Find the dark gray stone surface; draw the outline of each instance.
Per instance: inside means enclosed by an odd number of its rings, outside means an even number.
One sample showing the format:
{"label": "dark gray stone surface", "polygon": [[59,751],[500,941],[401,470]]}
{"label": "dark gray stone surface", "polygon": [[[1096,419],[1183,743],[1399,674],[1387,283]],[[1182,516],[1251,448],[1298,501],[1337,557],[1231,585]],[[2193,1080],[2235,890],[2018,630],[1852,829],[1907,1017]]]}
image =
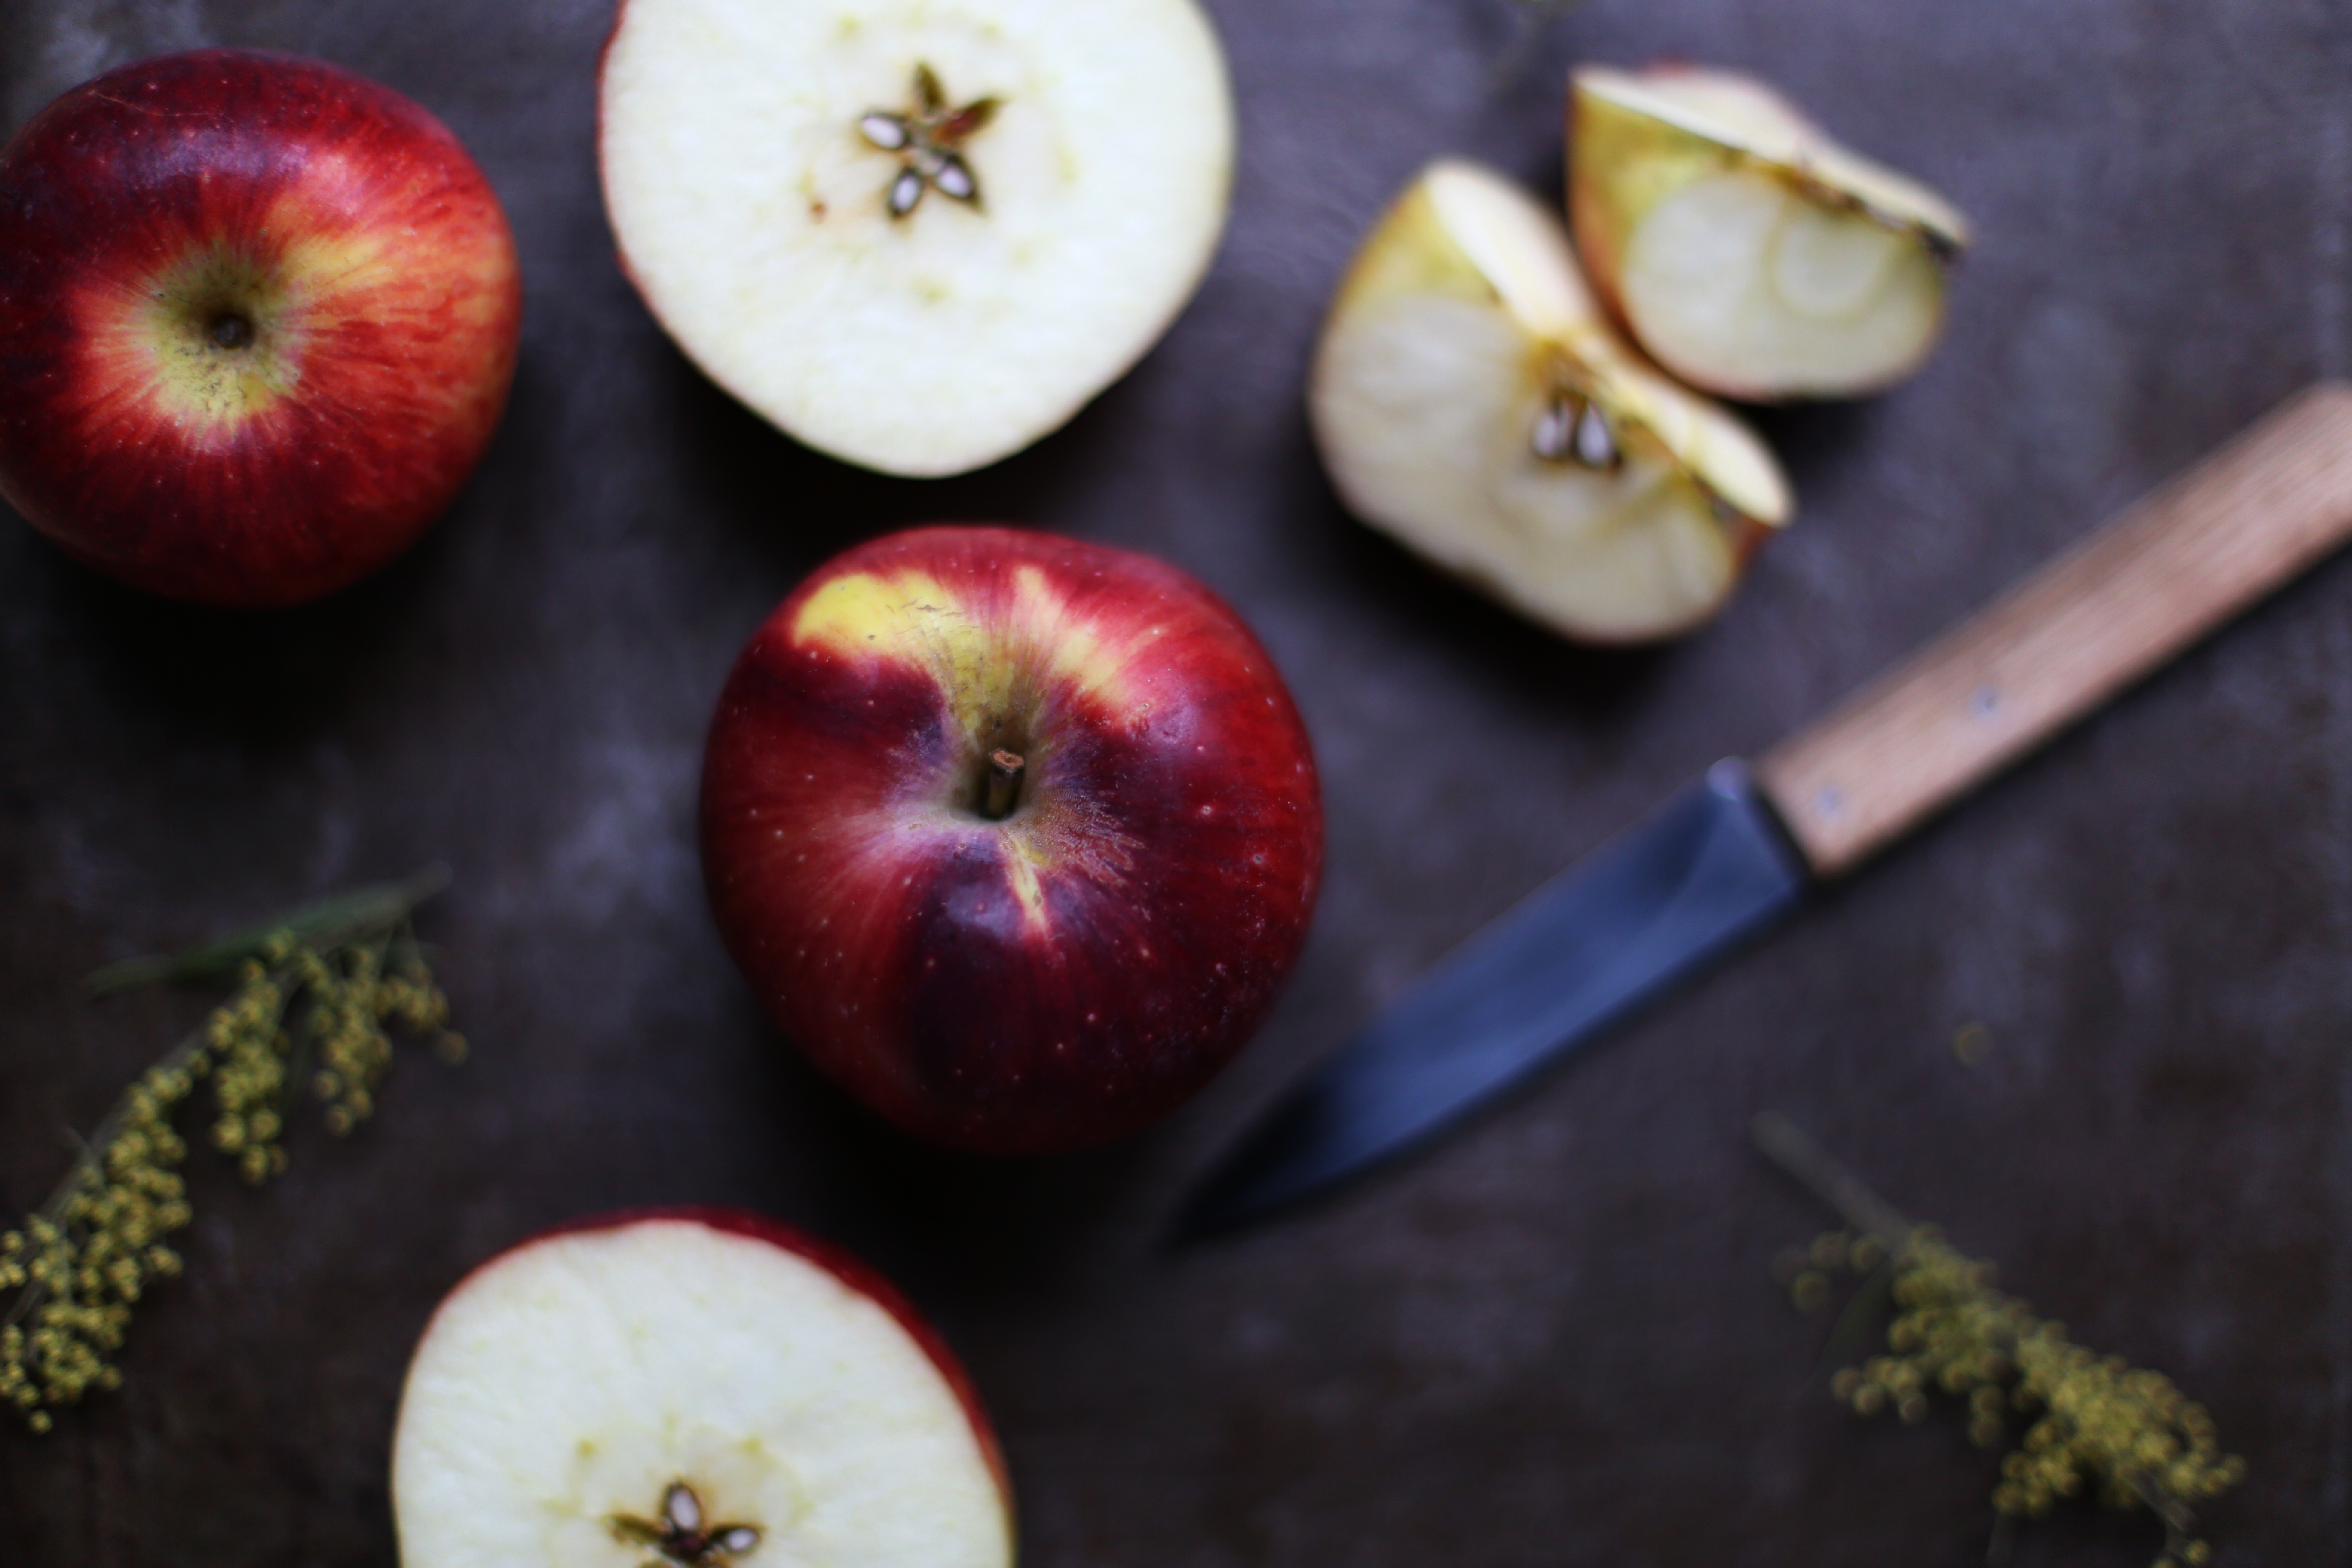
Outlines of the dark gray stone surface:
{"label": "dark gray stone surface", "polygon": [[[20,524],[0,527],[0,1207],[19,1213],[193,1005],[157,994],[87,1005],[71,982],[101,961],[189,942],[312,894],[446,858],[458,880],[425,920],[476,1058],[458,1071],[411,1058],[357,1139],[299,1134],[287,1181],[249,1193],[200,1156],[187,1275],[148,1303],[124,1358],[129,1384],[36,1440],[0,1424],[0,1563],[389,1565],[386,1458],[403,1364],[434,1303],[472,1264],[543,1226],[610,1205],[688,1201],[746,1204],[836,1237],[898,1279],[966,1357],[1007,1439],[1030,1564],[1179,1568],[1981,1563],[1993,1467],[1948,1415],[1912,1429],[1842,1414],[1813,1373],[1826,1325],[1790,1310],[1768,1265],[1825,1217],[1748,1151],[1748,1118],[1780,1106],[2090,1342],[2166,1370],[2210,1405],[2251,1479],[2210,1517],[2221,1563],[2352,1563],[2352,563],[2326,567],[1732,963],[1424,1159],[1262,1234],[1172,1256],[1155,1238],[1182,1187],[1281,1085],[1454,942],[1718,755],[1761,749],[2314,375],[2345,373],[2352,316],[2352,15],[2334,4],[1888,6],[1867,0],[1594,0],[1496,89],[1512,20],[1502,0],[1213,0],[1238,86],[1244,148],[1231,226],[1213,275],[1161,347],[1064,431],[988,472],[929,485],[865,476],[797,448],[710,386],[667,344],[614,267],[591,152],[602,2],[18,1],[0,7],[0,107],[13,125],[69,83],[135,55],[215,41],[319,54],[414,94],[465,136],[510,206],[529,281],[523,363],[506,426],[457,508],[408,560],[351,594],[298,613],[235,618],[147,601],[79,570]],[[1304,964],[1262,1039],[1196,1104],[1139,1142],[1081,1159],[992,1165],[908,1146],[814,1079],[767,1028],[709,926],[690,831],[700,734],[736,647],[805,570],[848,541],[933,518],[1009,520],[1156,552],[1204,576],[1257,626],[1291,679],[1323,758],[1330,826],[1328,890]],[[1554,183],[1565,65],[1666,55],[1747,66],[1778,80],[1847,140],[1944,187],[1979,225],[1946,344],[1918,381],[1869,404],[1769,414],[1804,510],[1717,625],[1665,651],[1571,650],[1432,576],[1339,511],[1309,449],[1298,391],[1323,299],[1365,226],[1425,158],[1464,151]],[[2143,1564],[2154,1528],[2086,1512],[2023,1533],[2018,1563]],[[1992,1042],[1972,1068],[1948,1045],[1969,1021]]]}

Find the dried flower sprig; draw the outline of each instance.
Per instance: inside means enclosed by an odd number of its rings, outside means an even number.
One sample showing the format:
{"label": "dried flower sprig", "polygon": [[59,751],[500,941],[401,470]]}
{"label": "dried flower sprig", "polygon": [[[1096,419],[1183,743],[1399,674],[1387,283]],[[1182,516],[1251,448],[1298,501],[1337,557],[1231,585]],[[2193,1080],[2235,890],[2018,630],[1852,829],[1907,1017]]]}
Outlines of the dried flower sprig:
{"label": "dried flower sprig", "polygon": [[183,1262],[167,1239],[192,1218],[181,1166],[188,1149],[173,1121],[199,1081],[211,1079],[215,1106],[208,1142],[235,1159],[242,1177],[257,1184],[285,1171],[284,1126],[306,1079],[331,1131],[345,1134],[373,1112],[374,1090],[393,1058],[388,1027],[431,1041],[446,1060],[462,1060],[466,1042],[447,1028],[448,1007],[408,926],[415,908],[446,884],[446,871],[436,867],[401,882],[363,889],[172,958],[142,959],[100,970],[88,983],[94,995],[154,981],[235,977],[235,992],[126,1091],[44,1207],[0,1241],[0,1397],[40,1433],[53,1425],[52,1409],[121,1383],[110,1355],[122,1345],[134,1306],[152,1282],[178,1275]]}
{"label": "dried flower sprig", "polygon": [[1864,1415],[1890,1409],[1907,1423],[1925,1417],[1931,1391],[1966,1400],[1971,1437],[1980,1447],[2000,1447],[2011,1431],[2010,1416],[2029,1417],[2017,1446],[2005,1457],[1992,1499],[1997,1516],[1992,1555],[2003,1557],[2014,1521],[2043,1516],[2063,1500],[2090,1492],[2116,1508],[2147,1507],[2165,1526],[2165,1545],[2153,1568],[2194,1568],[2210,1561],[2210,1548],[2198,1537],[2194,1508],[2242,1479],[2243,1460],[2221,1455],[2210,1416],[2159,1373],[2137,1369],[2070,1342],[2062,1324],[2037,1317],[2026,1302],[1994,1289],[1995,1268],[1957,1251],[1931,1226],[1915,1225],[1837,1163],[1785,1118],[1767,1113],[1752,1128],[1759,1149],[1842,1215],[1847,1229],[1826,1234],[1790,1262],[1790,1289],[1801,1306],[1825,1305],[1840,1271],[1867,1279],[1854,1306],[1891,1305],[1886,1352],[1838,1371],[1832,1386],[1840,1400]]}

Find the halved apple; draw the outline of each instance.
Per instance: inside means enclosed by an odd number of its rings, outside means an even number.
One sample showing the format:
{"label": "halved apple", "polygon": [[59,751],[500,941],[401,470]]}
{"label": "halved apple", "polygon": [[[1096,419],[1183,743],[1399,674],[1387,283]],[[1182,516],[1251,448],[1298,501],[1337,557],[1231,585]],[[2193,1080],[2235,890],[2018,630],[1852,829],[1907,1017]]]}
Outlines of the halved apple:
{"label": "halved apple", "polygon": [[1308,406],[1319,449],[1340,497],[1359,517],[1531,616],[1578,640],[1632,643],[1671,636],[1702,622],[1725,602],[1750,552],[1792,510],[1787,485],[1770,454],[1746,427],[1710,401],[1672,384],[1619,337],[1586,287],[1560,220],[1505,176],[1468,162],[1443,161],[1423,171],[1368,237],[1332,302],[1313,366]]}
{"label": "halved apple", "polygon": [[520,1243],[467,1276],[436,1311],[410,1365],[394,1441],[393,1499],[403,1568],[641,1568],[835,1567],[1009,1568],[1013,1554],[1010,1497],[997,1445],[970,1384],[940,1340],[886,1283],[839,1252],[753,1214],[691,1208],[607,1215]]}
{"label": "halved apple", "polygon": [[625,268],[663,327],[715,381],[800,440],[856,464],[913,477],[958,473],[1003,458],[1058,426],[1156,342],[1201,280],[1222,227],[1230,187],[1234,119],[1221,47],[1194,0],[625,0],[602,66],[600,159],[608,210]]}
{"label": "halved apple", "polygon": [[1882,388],[1908,375],[1923,362],[1941,330],[1945,266],[1969,240],[1965,218],[1933,190],[1841,147],[1762,84],[1732,73],[1675,66],[1635,73],[1599,67],[1579,68],[1571,80],[1569,196],[1577,245],[1597,285],[1651,356],[1688,384],[1727,396],[1753,400],[1851,395]]}

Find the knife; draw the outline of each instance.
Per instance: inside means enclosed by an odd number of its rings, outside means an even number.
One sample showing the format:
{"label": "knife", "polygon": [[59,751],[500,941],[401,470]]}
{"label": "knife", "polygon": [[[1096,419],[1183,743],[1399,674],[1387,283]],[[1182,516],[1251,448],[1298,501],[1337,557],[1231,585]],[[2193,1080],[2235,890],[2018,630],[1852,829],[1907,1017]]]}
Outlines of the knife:
{"label": "knife", "polygon": [[2352,533],[2352,384],[2321,383],[2305,391],[1976,616],[1754,763],[1722,761],[1635,826],[1541,888],[1455,951],[1284,1097],[1213,1169],[1178,1213],[1177,1235],[1192,1238],[1247,1223],[1393,1158],[1601,1033],[1666,986],[1792,910],[1813,886],[1844,876],[1888,844],[2331,552]]}

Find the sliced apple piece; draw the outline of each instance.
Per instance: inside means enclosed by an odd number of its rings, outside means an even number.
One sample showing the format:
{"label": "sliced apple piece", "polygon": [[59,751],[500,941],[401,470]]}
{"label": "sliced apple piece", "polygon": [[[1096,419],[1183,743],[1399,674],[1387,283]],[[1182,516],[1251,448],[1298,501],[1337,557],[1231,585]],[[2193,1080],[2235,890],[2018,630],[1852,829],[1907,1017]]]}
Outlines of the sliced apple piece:
{"label": "sliced apple piece", "polygon": [[1433,163],[1394,204],[1365,241],[1332,302],[1313,365],[1308,406],[1320,453],[1342,500],[1359,517],[1528,615],[1578,640],[1629,643],[1669,637],[1702,622],[1725,602],[1753,548],[1790,515],[1789,489],[1770,454],[1746,427],[1710,401],[1672,384],[1619,337],[1586,287],[1561,221],[1514,182],[1473,163]]}
{"label": "sliced apple piece", "polygon": [[969,1383],[940,1340],[887,1284],[836,1251],[758,1216],[721,1209],[613,1215],[524,1242],[476,1270],[441,1304],[409,1367],[394,1442],[393,1498],[403,1568],[1010,1568],[1013,1551],[1009,1494],[995,1442]]}
{"label": "sliced apple piece", "polygon": [[1154,344],[1195,289],[1212,257],[1227,206],[1234,144],[1234,110],[1220,45],[1194,0],[625,0],[602,66],[600,159],[608,212],[627,271],[663,327],[715,381],[800,440],[852,462],[904,476],[950,475],[1001,458],[1058,426]]}
{"label": "sliced apple piece", "polygon": [[1721,395],[1750,400],[1843,396],[1880,389],[1910,374],[1925,359],[1941,331],[1946,266],[1969,241],[1966,219],[1933,190],[1841,147],[1770,89],[1742,75],[1685,67],[1663,67],[1641,73],[1589,66],[1573,74],[1570,110],[1570,201],[1577,244],[1596,284],[1650,355],[1687,383]]}

